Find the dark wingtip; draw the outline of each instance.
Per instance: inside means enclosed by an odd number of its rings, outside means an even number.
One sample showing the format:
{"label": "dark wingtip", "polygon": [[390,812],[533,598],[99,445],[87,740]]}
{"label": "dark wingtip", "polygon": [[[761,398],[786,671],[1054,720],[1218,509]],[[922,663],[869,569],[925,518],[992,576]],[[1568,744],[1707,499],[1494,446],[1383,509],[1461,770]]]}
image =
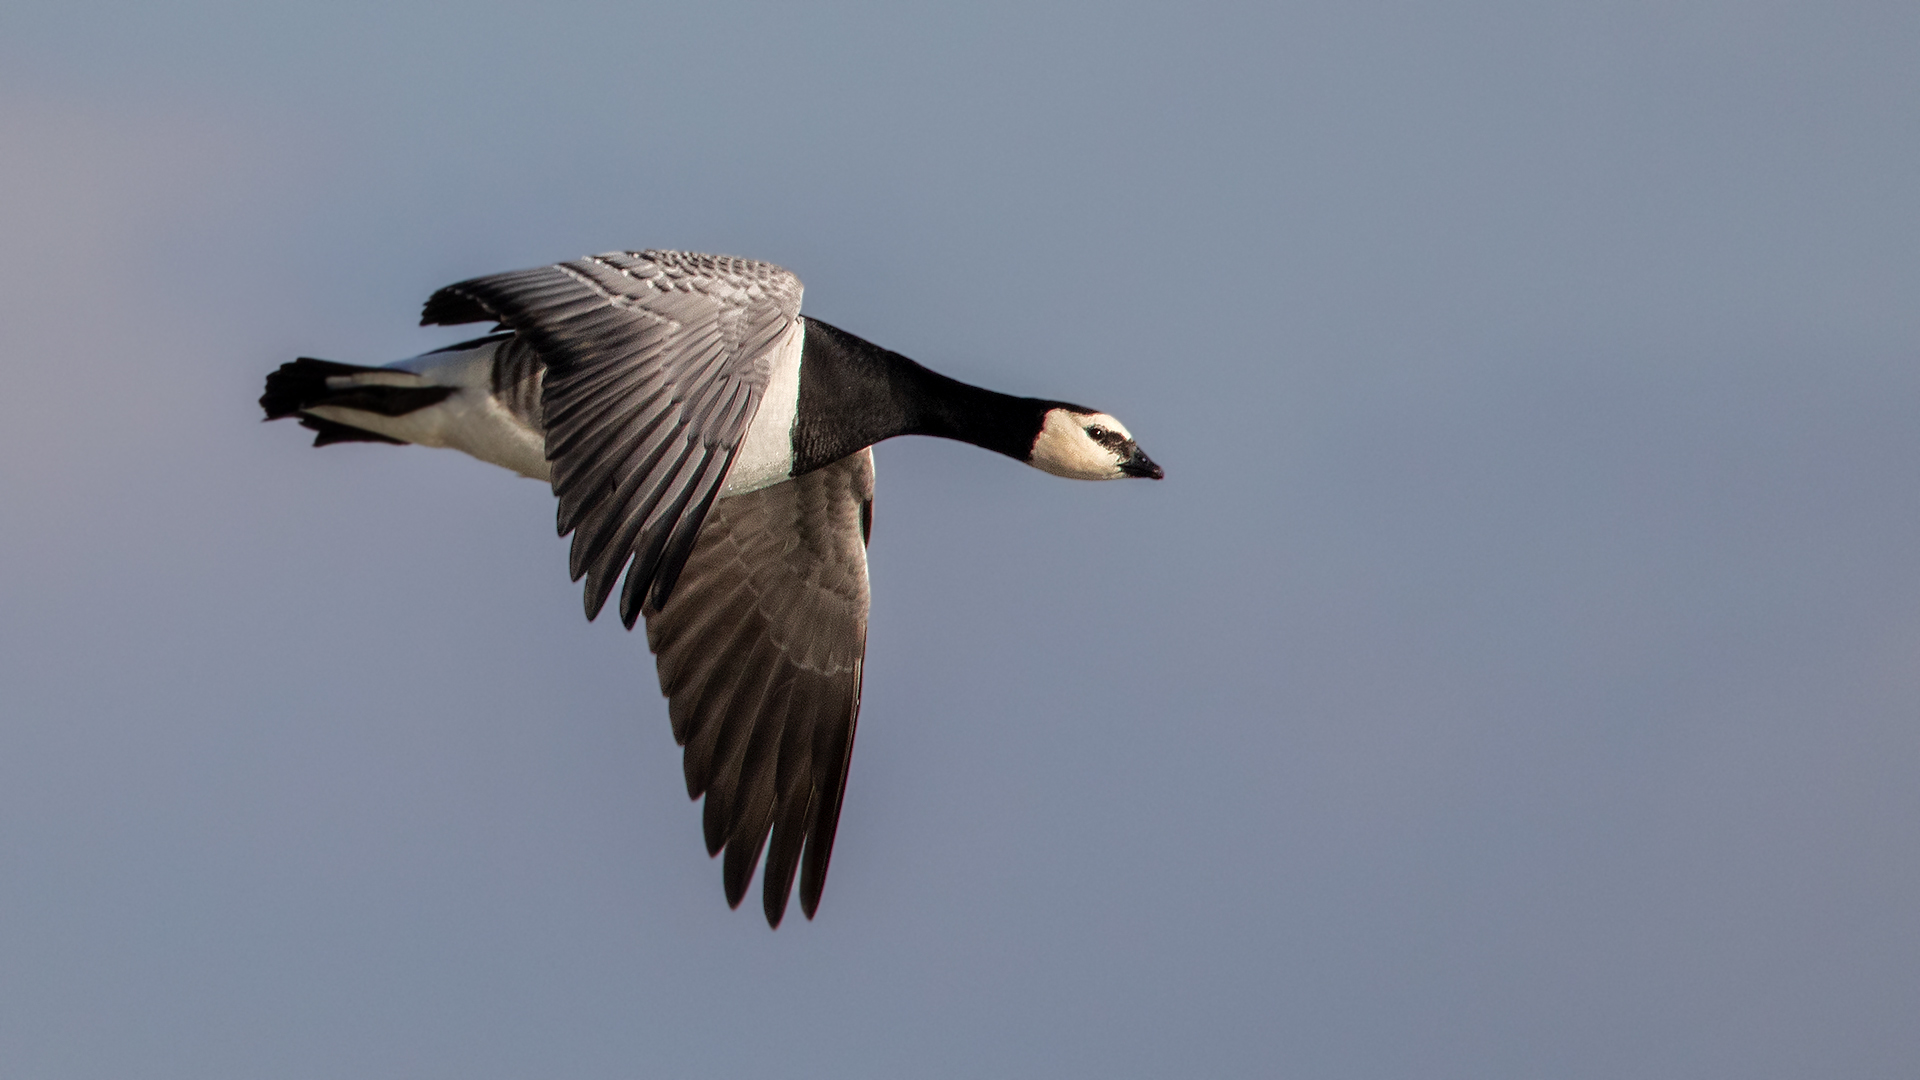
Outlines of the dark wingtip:
{"label": "dark wingtip", "polygon": [[[744,840],[738,844],[730,837],[723,861],[723,884],[729,908],[737,910],[744,899],[759,860],[757,847],[750,863],[744,862],[744,855],[735,851],[737,846],[744,846]],[[743,872],[740,868],[743,864],[746,868]]]}
{"label": "dark wingtip", "polygon": [[709,857],[717,857],[727,843],[727,818],[725,801],[718,792],[708,790],[702,812],[703,837]]}
{"label": "dark wingtip", "polygon": [[482,302],[461,291],[461,285],[444,287],[436,292],[423,304],[420,325],[455,325],[497,319],[495,313]]}

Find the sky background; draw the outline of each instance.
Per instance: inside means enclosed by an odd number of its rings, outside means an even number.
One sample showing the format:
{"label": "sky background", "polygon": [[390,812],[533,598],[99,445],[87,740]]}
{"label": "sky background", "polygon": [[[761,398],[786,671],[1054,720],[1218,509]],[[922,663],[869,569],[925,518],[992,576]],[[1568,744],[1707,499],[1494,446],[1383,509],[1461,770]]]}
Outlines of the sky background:
{"label": "sky background", "polygon": [[[832,5],[0,3],[0,1061],[18,1078],[1026,1077],[1883,1078],[1920,1071],[1920,12],[1912,3]],[[414,325],[431,290],[468,276],[643,245],[754,255],[796,270],[811,313],[967,381],[1111,410],[1168,471],[1164,484],[1069,484],[962,445],[906,439],[879,447],[866,701],[821,916],[768,932],[754,902],[727,910],[641,638],[582,618],[544,488],[445,451],[358,445],[312,451],[302,430],[257,421],[261,377],[296,354],[382,364],[462,337]]]}

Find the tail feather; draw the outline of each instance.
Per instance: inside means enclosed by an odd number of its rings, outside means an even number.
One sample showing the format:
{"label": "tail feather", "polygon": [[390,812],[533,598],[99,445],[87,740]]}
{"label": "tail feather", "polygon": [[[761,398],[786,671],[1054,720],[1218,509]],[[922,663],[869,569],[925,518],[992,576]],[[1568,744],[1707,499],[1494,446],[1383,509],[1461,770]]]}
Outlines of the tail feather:
{"label": "tail feather", "polygon": [[300,416],[299,423],[304,427],[317,432],[312,446],[320,447],[342,442],[375,442],[396,445],[408,445],[403,440],[314,416]]}
{"label": "tail feather", "polygon": [[268,421],[296,415],[303,426],[316,431],[315,447],[341,442],[366,441],[405,445],[404,441],[333,420],[310,415],[305,411],[320,406],[332,406],[387,416],[399,416],[439,403],[455,391],[453,387],[433,385],[410,373],[302,357],[285,364],[267,376],[264,395],[258,400]]}
{"label": "tail feather", "polygon": [[376,371],[380,369],[302,357],[281,366],[267,376],[264,395],[258,400],[269,421],[294,415],[304,408],[324,403],[334,392],[327,386],[327,378],[335,376],[346,376]]}

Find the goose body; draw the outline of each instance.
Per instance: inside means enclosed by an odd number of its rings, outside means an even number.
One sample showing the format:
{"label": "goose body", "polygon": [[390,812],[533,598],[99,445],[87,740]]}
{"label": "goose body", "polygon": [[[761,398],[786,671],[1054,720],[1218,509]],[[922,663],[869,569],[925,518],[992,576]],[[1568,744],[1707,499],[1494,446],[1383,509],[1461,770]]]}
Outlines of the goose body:
{"label": "goose body", "polygon": [[615,253],[465,281],[436,292],[424,307],[423,325],[494,321],[496,333],[379,368],[301,358],[269,375],[261,404],[269,420],[292,416],[317,433],[313,444],[368,441],[448,447],[552,485],[589,619],[601,610],[624,572],[618,611],[629,629],[644,617],[691,797],[704,798],[703,823],[709,854],[723,851],[728,903],[739,905],[764,848],[763,911],[777,928],[797,875],[804,913],[815,915],[830,856],[859,709],[868,606],[865,548],[872,522],[872,444],[901,434],[926,434],[973,443],[1062,476],[1085,479],[1162,476],[1117,419],[1068,403],[999,394],[947,378],[831,325],[800,315],[800,280],[774,264],[719,256],[645,250]]}

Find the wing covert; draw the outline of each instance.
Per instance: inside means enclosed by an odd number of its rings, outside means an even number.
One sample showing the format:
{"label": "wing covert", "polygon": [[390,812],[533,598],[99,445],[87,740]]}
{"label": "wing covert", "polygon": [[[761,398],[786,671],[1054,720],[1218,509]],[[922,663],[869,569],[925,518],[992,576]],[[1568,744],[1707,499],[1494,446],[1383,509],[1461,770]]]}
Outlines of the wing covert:
{"label": "wing covert", "polygon": [[518,332],[547,364],[541,404],[560,534],[573,533],[569,573],[586,582],[583,600],[589,619],[598,614],[624,567],[628,569],[620,606],[622,621],[631,629],[646,602],[662,608],[670,597],[768,384],[774,348],[798,319],[802,287],[796,276],[773,264],[736,258],[651,250],[602,254],[564,263],[471,279],[437,291],[423,308],[422,323],[443,325],[492,319]]}

